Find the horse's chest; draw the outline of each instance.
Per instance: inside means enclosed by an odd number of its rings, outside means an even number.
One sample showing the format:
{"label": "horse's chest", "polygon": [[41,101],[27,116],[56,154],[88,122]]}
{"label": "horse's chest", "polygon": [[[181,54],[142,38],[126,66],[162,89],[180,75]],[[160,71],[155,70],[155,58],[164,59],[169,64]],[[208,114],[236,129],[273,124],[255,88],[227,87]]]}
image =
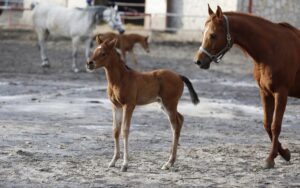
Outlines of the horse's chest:
{"label": "horse's chest", "polygon": [[276,82],[274,78],[274,71],[272,71],[272,69],[266,66],[255,65],[254,68],[253,74],[255,79],[257,83],[260,88],[260,89],[265,90],[270,92],[274,91]]}
{"label": "horse's chest", "polygon": [[122,93],[120,89],[114,89],[110,88],[112,89],[108,89],[108,96],[110,100],[113,104],[117,106],[121,106],[126,103],[126,97],[123,92]]}

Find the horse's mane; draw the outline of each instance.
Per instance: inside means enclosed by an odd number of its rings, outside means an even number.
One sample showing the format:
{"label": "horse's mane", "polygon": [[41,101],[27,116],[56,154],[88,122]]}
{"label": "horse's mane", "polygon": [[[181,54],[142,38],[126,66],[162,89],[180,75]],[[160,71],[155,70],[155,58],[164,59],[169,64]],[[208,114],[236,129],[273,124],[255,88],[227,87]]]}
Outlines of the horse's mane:
{"label": "horse's mane", "polygon": [[126,64],[121,58],[121,54],[116,50],[116,48],[113,49],[114,51],[117,55],[121,63],[123,63],[123,64],[127,70],[132,71],[134,71],[134,69],[133,69]]}

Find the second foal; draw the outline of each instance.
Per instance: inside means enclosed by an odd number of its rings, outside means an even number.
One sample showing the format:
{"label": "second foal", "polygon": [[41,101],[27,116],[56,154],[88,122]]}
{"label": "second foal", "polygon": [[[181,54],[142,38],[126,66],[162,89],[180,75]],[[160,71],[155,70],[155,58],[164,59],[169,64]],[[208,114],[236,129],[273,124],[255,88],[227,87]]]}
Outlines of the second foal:
{"label": "second foal", "polygon": [[91,58],[87,63],[86,66],[89,71],[93,71],[99,68],[104,67],[108,84],[107,88],[108,96],[113,105],[113,134],[115,147],[114,151],[114,155],[108,167],[114,167],[116,162],[120,157],[119,136],[121,131],[124,141],[124,159],[121,171],[127,171],[128,163],[128,139],[132,114],[136,105],[143,105],[155,102],[159,102],[163,111],[168,115],[173,132],[172,150],[168,161],[163,165],[162,169],[169,169],[175,163],[178,142],[184,118],[177,110],[178,102],[183,92],[184,82],[188,87],[192,102],[195,104],[199,103],[198,97],[190,81],[185,76],[179,75],[168,70],[162,69],[144,73],[140,73],[133,70],[129,69],[121,59],[117,51],[115,50],[116,40],[106,40],[99,45],[95,50]]}

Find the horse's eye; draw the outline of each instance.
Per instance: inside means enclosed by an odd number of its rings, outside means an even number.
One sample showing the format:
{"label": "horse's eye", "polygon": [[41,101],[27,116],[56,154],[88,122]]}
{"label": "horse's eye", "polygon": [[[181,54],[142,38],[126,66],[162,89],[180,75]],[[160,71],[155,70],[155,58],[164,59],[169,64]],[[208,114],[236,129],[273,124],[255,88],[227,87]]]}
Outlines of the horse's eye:
{"label": "horse's eye", "polygon": [[216,39],[217,38],[217,34],[216,33],[212,33],[211,35],[210,33],[210,38],[212,39]]}

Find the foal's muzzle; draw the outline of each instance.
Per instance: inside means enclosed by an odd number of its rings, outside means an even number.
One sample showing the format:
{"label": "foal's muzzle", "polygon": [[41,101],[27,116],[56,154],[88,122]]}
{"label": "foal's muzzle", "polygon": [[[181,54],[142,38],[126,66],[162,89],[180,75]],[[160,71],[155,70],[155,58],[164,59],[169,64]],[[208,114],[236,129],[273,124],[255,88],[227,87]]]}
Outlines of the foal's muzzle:
{"label": "foal's muzzle", "polygon": [[92,71],[95,70],[96,66],[95,62],[93,61],[88,61],[86,64],[86,68],[88,71]]}

